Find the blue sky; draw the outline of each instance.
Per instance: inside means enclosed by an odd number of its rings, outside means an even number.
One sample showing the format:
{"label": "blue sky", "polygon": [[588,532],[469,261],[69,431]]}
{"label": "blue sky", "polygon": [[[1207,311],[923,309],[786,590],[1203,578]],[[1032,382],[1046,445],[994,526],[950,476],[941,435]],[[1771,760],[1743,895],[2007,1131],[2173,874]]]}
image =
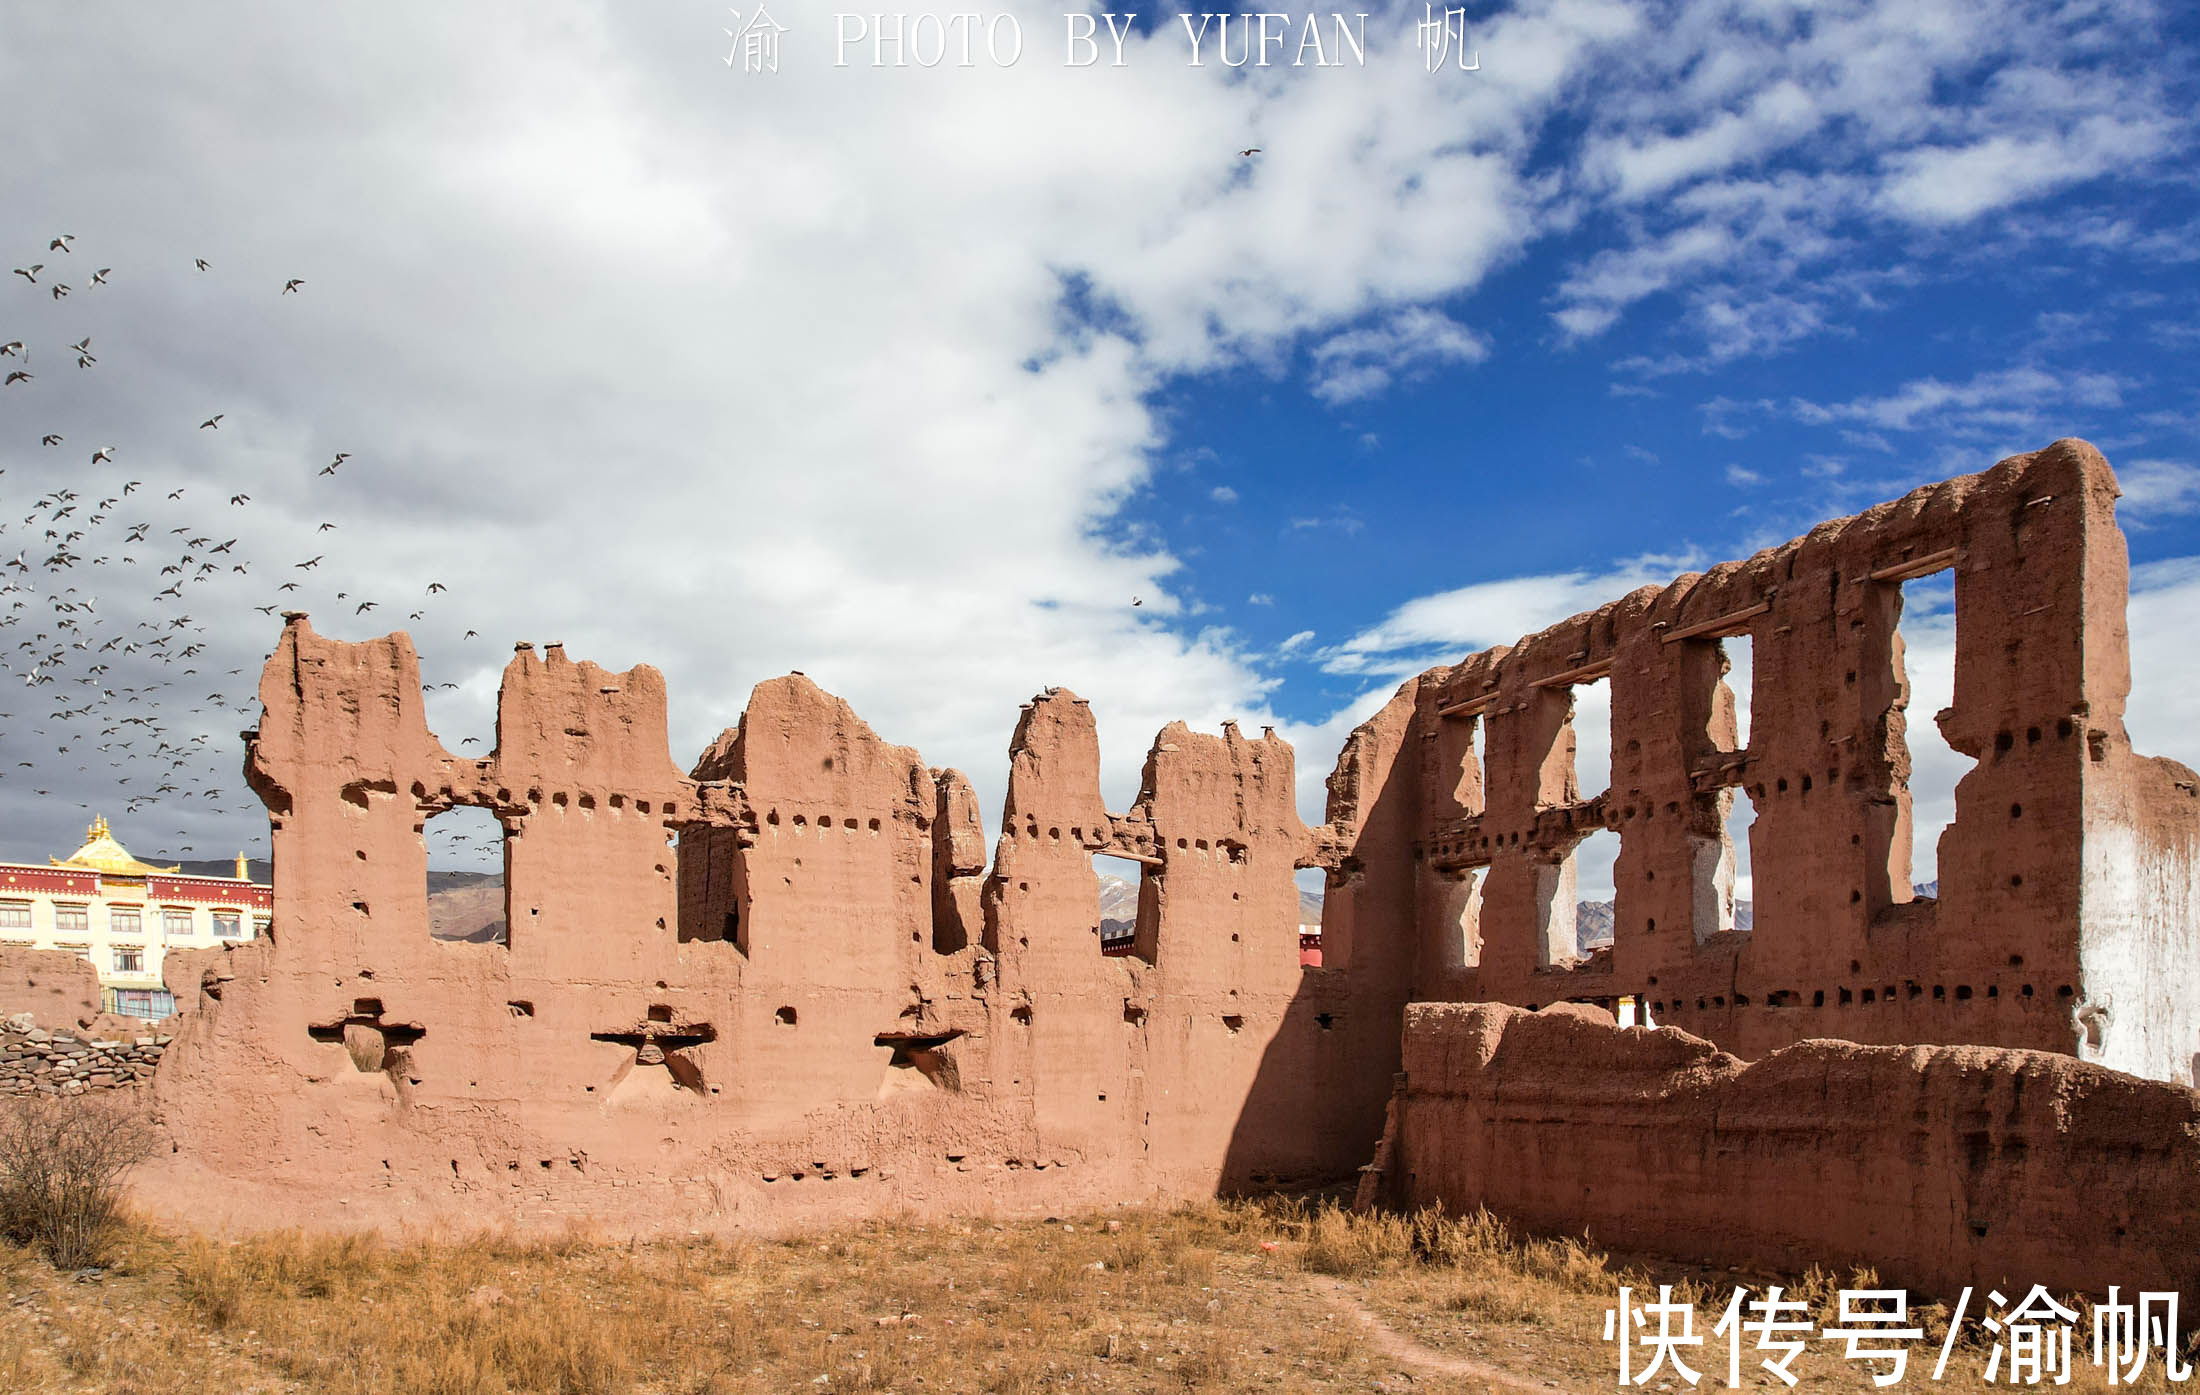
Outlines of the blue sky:
{"label": "blue sky", "polygon": [[[1116,808],[1163,721],[1275,723],[1297,744],[1308,817],[1342,737],[1409,673],[2063,434],[2093,439],[2125,478],[2139,649],[2131,724],[2142,748],[2200,764],[2196,675],[2177,641],[2200,599],[2200,196],[2193,179],[2196,20],[2173,6],[2008,0],[1832,5],[1546,0],[1468,14],[1481,71],[1429,73],[1411,41],[1422,6],[1372,5],[1366,68],[1231,70],[1186,65],[1180,32],[1144,23],[1119,69],[1058,62],[1063,4],[996,5],[1031,36],[1014,67],[833,69],[831,5],[773,5],[790,32],[776,73],[727,66],[726,5],[544,5],[515,16],[428,4],[13,10],[0,25],[0,76],[34,114],[0,169],[8,266],[53,265],[0,295],[0,337],[29,344],[35,378],[0,392],[0,493],[11,534],[46,491],[160,481],[144,522],[235,537],[254,570],[192,583],[187,633],[204,648],[191,683],[107,697],[102,712],[156,712],[189,754],[194,795],[123,817],[129,761],[29,703],[6,704],[0,819],[11,856],[59,851],[97,808],[145,855],[210,856],[265,846],[265,820],[237,777],[236,733],[281,603],[348,639],[407,628],[426,656],[432,722],[454,752],[490,736],[496,675],[514,640],[563,640],[574,655],[666,671],[677,761],[734,721],[753,682],[798,667],[848,698],[882,735],[971,774],[993,826],[1018,702],[1061,683],[1094,701]],[[140,584],[111,539],[112,567],[77,573],[110,627],[169,624],[182,601]],[[1947,653],[1922,611],[1911,641],[1921,671]],[[18,572],[34,615],[60,590]],[[65,349],[89,333],[99,362],[79,369]],[[75,263],[115,268],[95,291]]]}

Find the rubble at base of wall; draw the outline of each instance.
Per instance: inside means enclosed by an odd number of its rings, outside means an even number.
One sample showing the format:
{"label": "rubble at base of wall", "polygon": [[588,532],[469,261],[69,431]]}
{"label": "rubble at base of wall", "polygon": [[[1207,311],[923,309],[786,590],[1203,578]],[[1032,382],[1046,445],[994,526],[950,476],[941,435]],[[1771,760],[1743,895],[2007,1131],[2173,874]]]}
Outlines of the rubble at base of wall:
{"label": "rubble at base of wall", "polygon": [[0,1099],[33,1094],[76,1095],[99,1091],[130,1088],[149,1081],[172,1039],[168,1034],[148,1034],[125,1039],[84,1036],[39,1028],[26,1014],[8,1018],[0,1029]]}

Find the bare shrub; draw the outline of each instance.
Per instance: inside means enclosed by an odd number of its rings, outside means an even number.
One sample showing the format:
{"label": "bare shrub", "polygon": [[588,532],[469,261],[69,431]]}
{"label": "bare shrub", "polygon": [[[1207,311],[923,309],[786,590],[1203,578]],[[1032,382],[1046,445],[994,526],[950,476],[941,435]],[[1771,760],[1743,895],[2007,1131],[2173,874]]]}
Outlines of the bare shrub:
{"label": "bare shrub", "polygon": [[122,1175],[153,1153],[157,1134],[139,1111],[114,1102],[39,1096],[0,1106],[0,1231],[17,1243],[40,1248],[57,1268],[74,1269],[99,1264],[111,1239],[120,1212]]}

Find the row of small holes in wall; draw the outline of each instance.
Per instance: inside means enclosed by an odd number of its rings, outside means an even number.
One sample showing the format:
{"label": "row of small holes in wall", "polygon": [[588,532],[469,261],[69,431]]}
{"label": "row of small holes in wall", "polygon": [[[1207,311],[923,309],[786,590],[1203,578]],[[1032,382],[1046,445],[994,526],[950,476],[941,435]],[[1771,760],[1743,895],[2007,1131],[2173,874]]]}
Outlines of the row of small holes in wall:
{"label": "row of small holes in wall", "polygon": [[[790,817],[791,826],[798,831],[806,831],[813,821],[811,817],[797,812]],[[814,825],[820,832],[829,831],[834,827],[833,815],[820,815],[814,816]],[[764,820],[767,825],[777,827],[782,820],[778,810],[774,809],[767,812]],[[847,817],[840,820],[843,830],[850,833],[857,831],[859,824],[855,818]],[[864,826],[875,836],[881,829],[881,820],[872,816]],[[924,826],[920,819],[919,828]]]}
{"label": "row of small holes in wall", "polygon": [[[814,1178],[821,1181],[837,1180],[843,1174],[822,1164],[813,1164],[810,1169],[760,1174],[761,1180],[768,1184],[783,1181],[798,1182]],[[1034,1170],[1063,1169],[1072,1165],[1069,1159],[1042,1160],[1018,1158],[1003,1158],[1000,1165],[1006,1170],[1021,1170],[1028,1166]],[[847,1168],[844,1173],[848,1179],[859,1179],[872,1174],[873,1169],[865,1166]],[[944,1161],[959,1167],[966,1163],[968,1154],[943,1154]],[[883,1172],[876,1174],[882,1179],[890,1177],[892,1173]]]}
{"label": "row of small holes in wall", "polygon": [[[575,1171],[585,1171],[586,1154],[575,1153],[563,1160]],[[520,1159],[509,1159],[504,1166],[507,1172],[521,1171],[522,1164]],[[558,1159],[538,1159],[538,1167],[541,1171],[553,1169]],[[460,1160],[451,1158],[449,1165],[453,1176],[463,1175]],[[493,1173],[497,1170],[493,1163],[483,1162],[483,1170]],[[385,1170],[392,1170],[389,1160],[385,1159],[381,1161]]]}
{"label": "row of small holes in wall", "polygon": [[[1996,733],[1994,751],[1996,758],[2013,750],[2016,740],[2014,730],[2003,730]],[[2075,724],[2071,718],[2066,717],[2058,720],[2055,731],[2058,739],[2070,740],[2075,734]],[[2026,729],[2025,740],[2028,745],[2037,745],[2043,738],[2042,728],[2033,726]],[[2093,759],[2104,759],[2105,752],[2095,751]]]}
{"label": "row of small holes in wall", "polygon": [[[1890,985],[1880,989],[1865,988],[1859,991],[1844,987],[1836,989],[1836,1006],[1849,1005],[1860,1000],[1864,1004],[1900,1002],[1897,988]],[[1796,990],[1779,990],[1769,995],[1762,1006],[1775,1009],[1801,1006]],[[1728,1001],[1723,994],[1695,1000],[1695,1010],[1725,1009]],[[1682,999],[1670,1002],[1652,1001],[1653,1013],[1687,1011],[1687,1005]],[[1972,985],[1958,984],[1952,997],[1959,1002],[1974,1000]],[[1926,991],[1922,984],[1906,984],[1908,1000],[1924,998]],[[1947,1001],[1949,996],[1945,985],[1934,985],[1931,990],[1932,1002]],[[1811,1008],[1821,1008],[1827,1005],[1827,990],[1817,990],[1812,995]],[[2057,999],[2066,1000],[2074,998],[2074,987],[2064,984],[2056,990]],[[2035,987],[2028,983],[2020,986],[2018,996],[2026,1000],[2035,997]],[[1752,1001],[1746,994],[1735,994],[1733,1006],[1748,1007]],[[1984,996],[1988,1000],[1999,999],[1999,985],[1988,985]]]}
{"label": "row of small holes in wall", "polygon": [[[822,1181],[838,1180],[842,1173],[823,1164],[813,1164],[812,1168],[805,1170],[792,1170],[785,1173],[764,1173],[759,1175],[764,1183],[775,1183],[783,1180],[798,1182],[812,1178]],[[867,1165],[845,1168],[845,1176],[851,1180],[864,1178],[873,1172]]]}
{"label": "row of small holes in wall", "polygon": [[[593,810],[596,806],[594,796],[582,792],[573,802],[583,811]],[[611,794],[606,802],[613,811],[623,811],[626,803],[625,795]],[[549,801],[553,807],[563,808],[568,806],[568,796],[566,792],[558,791],[551,794]],[[647,800],[638,800],[633,802],[637,814],[648,815],[652,813],[652,803]],[[662,815],[673,816],[677,814],[677,805],[667,800],[662,809]],[[543,800],[540,790],[530,790],[529,794],[531,803],[539,805]]]}
{"label": "row of small holes in wall", "polygon": [[[1211,845],[1206,838],[1192,839],[1180,837],[1175,840],[1175,846],[1180,850],[1195,850],[1204,854],[1212,850],[1226,853],[1228,863],[1243,864],[1248,861],[1249,851],[1246,845],[1227,840],[1218,840]],[[1036,823],[1026,824],[1021,836],[1036,840],[1040,836]],[[1058,826],[1046,829],[1046,839],[1057,843],[1062,841],[1062,831]],[[1074,827],[1070,831],[1071,841],[1080,845],[1084,844],[1083,829]],[[1016,832],[1012,827],[1010,835],[1015,836]]]}

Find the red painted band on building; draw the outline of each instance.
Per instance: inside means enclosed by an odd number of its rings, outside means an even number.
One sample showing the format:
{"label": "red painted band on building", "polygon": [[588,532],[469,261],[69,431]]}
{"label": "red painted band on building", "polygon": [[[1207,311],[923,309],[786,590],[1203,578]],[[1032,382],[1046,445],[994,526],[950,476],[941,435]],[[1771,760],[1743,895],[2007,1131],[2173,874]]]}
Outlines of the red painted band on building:
{"label": "red painted band on building", "polygon": [[0,895],[14,892],[96,896],[100,889],[100,878],[97,873],[72,871],[21,864],[0,864]]}

